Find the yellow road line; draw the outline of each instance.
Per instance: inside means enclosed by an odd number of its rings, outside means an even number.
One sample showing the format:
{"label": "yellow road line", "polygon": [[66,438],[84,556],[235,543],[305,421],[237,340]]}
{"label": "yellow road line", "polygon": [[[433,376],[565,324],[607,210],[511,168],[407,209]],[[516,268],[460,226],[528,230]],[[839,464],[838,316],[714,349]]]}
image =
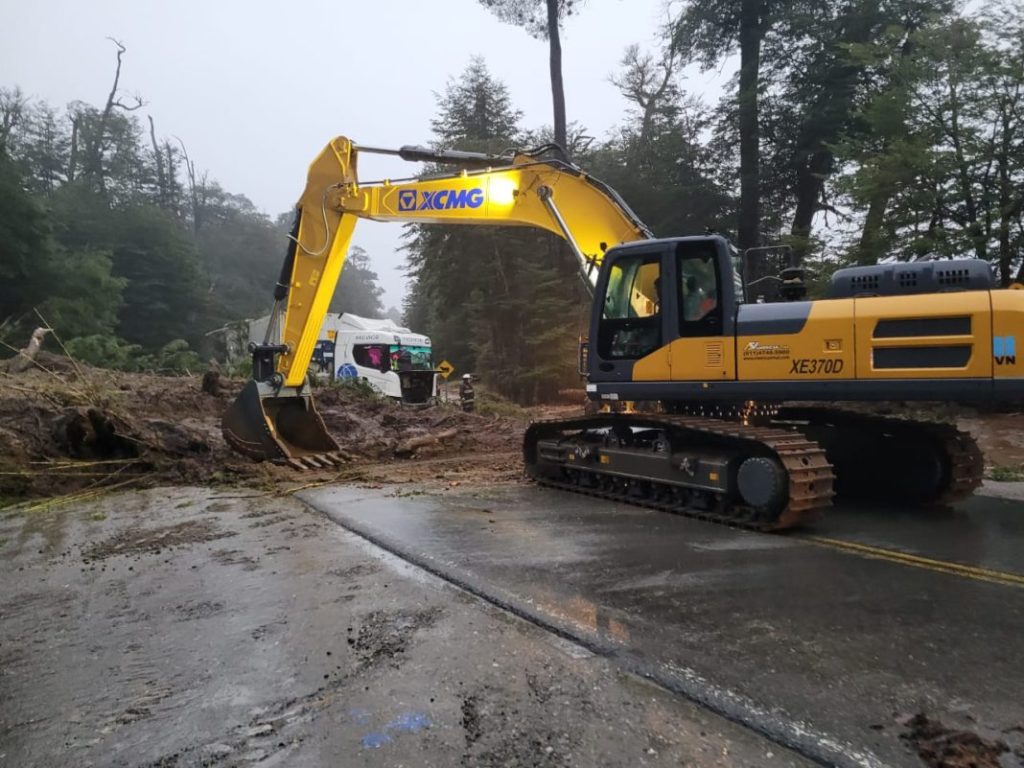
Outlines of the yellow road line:
{"label": "yellow road line", "polygon": [[1020,588],[1024,588],[1024,575],[924,557],[903,552],[843,540],[814,536],[802,537],[815,544],[866,557],[874,558],[985,582]]}

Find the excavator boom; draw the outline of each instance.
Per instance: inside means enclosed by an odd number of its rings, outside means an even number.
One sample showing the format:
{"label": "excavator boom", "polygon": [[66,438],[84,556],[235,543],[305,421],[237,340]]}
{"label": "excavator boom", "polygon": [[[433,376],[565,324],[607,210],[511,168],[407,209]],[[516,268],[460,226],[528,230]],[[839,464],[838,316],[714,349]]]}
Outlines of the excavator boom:
{"label": "excavator boom", "polygon": [[[547,230],[565,239],[577,258],[580,271],[589,288],[594,286],[604,252],[615,245],[653,236],[613,190],[563,159],[546,157],[543,149],[500,156],[409,147],[393,150],[359,146],[340,136],[329,143],[310,165],[306,186],[300,198],[290,244],[275,291],[275,307],[264,343],[253,347],[254,377],[224,418],[224,436],[236,449],[257,460],[269,459],[310,466],[335,463],[338,446],[328,434],[312,402],[306,378],[308,366],[343,266],[357,220],[531,227]],[[403,180],[361,183],[357,174],[358,156],[369,153],[395,155],[410,161],[458,166],[454,171]]]}

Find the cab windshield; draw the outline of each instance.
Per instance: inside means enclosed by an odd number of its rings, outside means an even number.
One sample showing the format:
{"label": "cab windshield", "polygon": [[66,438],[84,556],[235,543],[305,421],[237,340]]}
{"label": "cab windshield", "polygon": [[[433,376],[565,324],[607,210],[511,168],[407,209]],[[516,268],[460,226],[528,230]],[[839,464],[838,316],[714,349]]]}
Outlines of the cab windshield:
{"label": "cab windshield", "polygon": [[389,350],[391,369],[396,371],[405,370],[432,370],[432,348],[423,346],[391,345]]}

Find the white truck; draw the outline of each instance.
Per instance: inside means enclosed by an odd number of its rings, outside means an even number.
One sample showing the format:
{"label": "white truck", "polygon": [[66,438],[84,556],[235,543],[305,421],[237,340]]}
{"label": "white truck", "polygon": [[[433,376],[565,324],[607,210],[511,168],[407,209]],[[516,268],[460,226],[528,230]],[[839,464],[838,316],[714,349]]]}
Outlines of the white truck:
{"label": "white truck", "polygon": [[369,319],[346,313],[341,315],[335,331],[335,370],[337,379],[354,378],[363,380],[383,395],[411,404],[427,403],[437,395],[437,372],[433,366],[431,340],[426,336],[414,333],[388,319]]}
{"label": "white truck", "polygon": [[[361,379],[383,395],[408,404],[424,404],[437,396],[437,372],[433,364],[430,338],[413,332],[389,319],[364,318],[350,313],[327,313],[310,367],[310,375],[319,378],[334,376],[339,379]],[[250,322],[250,340],[263,340],[269,317]]]}

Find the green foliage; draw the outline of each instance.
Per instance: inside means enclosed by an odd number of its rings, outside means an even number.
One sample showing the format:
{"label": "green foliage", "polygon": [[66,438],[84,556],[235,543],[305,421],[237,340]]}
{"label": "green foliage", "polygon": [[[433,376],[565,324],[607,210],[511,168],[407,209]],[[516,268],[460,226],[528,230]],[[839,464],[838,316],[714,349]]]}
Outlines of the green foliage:
{"label": "green foliage", "polygon": [[97,334],[70,339],[65,343],[69,355],[76,360],[98,367],[132,371],[139,370],[145,366],[139,364],[145,361],[142,348],[138,345],[132,344],[113,336]]}
{"label": "green foliage", "polygon": [[[152,118],[146,131],[115,84],[107,103],[100,107],[74,100],[64,111],[30,99],[17,89],[0,88],[0,323],[11,340],[26,336],[39,321],[33,310],[41,311],[64,339],[76,339],[89,360],[118,367],[191,367],[196,360],[174,340],[197,346],[212,328],[266,312],[286,248],[287,223],[271,220],[243,196],[229,193],[197,169],[180,140],[159,139]],[[346,281],[357,310],[369,315],[381,314],[380,291],[367,259],[355,254]],[[125,50],[119,45],[118,74]]]}
{"label": "green foliage", "polygon": [[153,354],[146,354],[140,345],[130,343],[114,336],[96,334],[72,339],[66,342],[67,353],[74,359],[96,367],[128,371],[183,372],[195,372],[202,364],[200,357],[191,349],[185,340],[177,339],[167,343]]}
{"label": "green foliage", "polygon": [[994,262],[1005,285],[1024,275],[1019,255],[1024,244],[1024,59],[1024,11],[1009,3],[994,3],[976,17],[959,17],[944,25],[917,30],[896,48],[897,41],[881,39],[857,52],[864,58],[892,59],[891,73],[884,88],[863,108],[863,131],[847,136],[840,149],[852,170],[838,187],[854,205],[867,208],[861,236],[849,249],[855,259],[866,264],[886,253],[902,258],[972,256]]}
{"label": "green foliage", "polygon": [[25,191],[20,170],[9,156],[0,150],[0,322],[28,311],[45,297],[48,274],[39,269],[39,265],[47,263],[52,255],[53,245],[43,207]]}
{"label": "green foliage", "polygon": [[[487,8],[504,22],[522,27],[533,37],[543,40],[548,39],[548,0],[480,0],[481,5]],[[556,0],[556,12],[559,25],[564,18],[576,12],[582,4],[581,0]]]}
{"label": "green foliage", "polygon": [[[736,168],[735,149],[754,131],[759,157],[757,193],[761,199],[759,224],[762,232],[789,230],[799,255],[804,255],[815,225],[820,226],[825,212],[843,215],[830,201],[842,182],[844,154],[836,149],[845,141],[870,135],[865,111],[879,95],[890,89],[904,52],[913,48],[912,38],[928,30],[946,28],[955,3],[951,1],[897,0],[885,3],[825,3],[814,0],[787,0],[778,4],[745,0],[693,0],[683,5],[672,26],[673,43],[688,61],[699,61],[706,69],[717,65],[736,48],[750,50],[756,78],[743,93],[743,70],[736,91],[723,98],[715,124],[724,168]],[[757,103],[755,122],[740,125],[742,106]],[[865,259],[878,258],[875,246]]]}
{"label": "green foliage", "polygon": [[42,314],[61,338],[111,333],[117,325],[123,290],[129,281],[112,274],[112,260],[109,251],[90,248],[72,251],[59,247],[55,251],[52,269],[53,284],[58,288],[42,305]]}
{"label": "green foliage", "polygon": [[277,279],[287,245],[286,237],[290,227],[290,215],[284,215],[274,222],[258,211],[245,196],[228,194],[217,183],[208,183],[202,189],[199,226],[194,231],[195,241],[210,300],[207,306],[208,326],[214,327],[245,318],[257,317],[266,313],[272,300],[272,289]]}
{"label": "green foliage", "polygon": [[383,292],[377,283],[377,275],[370,267],[369,254],[360,246],[352,246],[347,254],[341,278],[331,302],[329,311],[340,313],[347,312],[364,317],[380,317],[385,313],[380,298]]}
{"label": "green foliage", "polygon": [[[75,101],[63,112],[30,99],[16,89],[0,89],[0,323],[12,340],[25,336],[40,322],[33,311],[38,309],[64,338],[99,337],[88,344],[89,353],[120,367],[135,365],[142,354],[156,367],[166,353],[171,368],[187,367],[184,359],[164,350],[169,342],[182,338],[193,347],[207,343],[208,330],[267,312],[287,244],[288,217],[272,221],[242,195],[232,194],[197,170],[180,141],[159,140],[154,124],[145,132],[134,113],[113,103],[106,109]],[[382,314],[381,293],[365,252],[355,250],[335,303],[339,308],[371,316]],[[125,352],[125,343],[141,347],[141,352]]]}
{"label": "green foliage", "polygon": [[671,236],[702,233],[708,228],[723,231],[731,229],[735,201],[729,190],[717,181],[717,160],[703,139],[711,126],[711,115],[699,100],[683,92],[676,82],[679,59],[667,52],[659,60],[631,45],[622,59],[620,72],[611,79],[631,106],[627,118],[610,140],[591,151],[578,154],[578,160],[592,173],[615,188],[657,236]]}
{"label": "green foliage", "polygon": [[477,388],[475,392],[475,413],[486,416],[496,416],[526,420],[531,418],[531,412],[514,402],[492,391],[482,388]]}
{"label": "green foliage", "polygon": [[191,349],[186,341],[182,339],[175,339],[163,346],[155,356],[152,367],[157,371],[190,372],[196,371],[202,364],[200,357]]}
{"label": "green foliage", "polygon": [[126,339],[147,349],[157,349],[169,339],[182,338],[197,341],[206,322],[204,282],[196,249],[193,243],[168,214],[151,206],[134,206],[117,212],[111,219],[112,230],[110,244],[113,255],[115,275],[127,279],[128,286],[124,294],[124,305],[119,315],[118,332]]}
{"label": "green foliage", "polygon": [[[580,328],[575,322],[583,303],[573,256],[555,236],[519,228],[485,228],[442,226],[417,226],[408,228],[408,268],[414,284],[406,304],[406,322],[432,336],[436,359],[448,359],[462,371],[474,371],[497,392],[525,403],[547,398],[568,381],[575,381],[575,344]],[[433,123],[438,146],[494,152],[527,140],[519,129],[520,112],[514,108],[505,86],[491,76],[481,60],[473,59],[459,80],[451,81],[439,101],[439,112]]]}
{"label": "green foliage", "polygon": [[356,399],[378,401],[386,398],[365,379],[353,377],[345,377],[330,381],[326,386],[346,393],[356,398]]}
{"label": "green foliage", "polygon": [[100,248],[85,246],[65,247],[53,237],[51,219],[42,203],[24,189],[22,176],[12,160],[0,152],[0,321],[21,318],[24,333],[41,321],[31,310],[38,309],[61,337],[110,333],[115,327],[126,281],[113,275],[111,253]]}
{"label": "green foliage", "polygon": [[1000,482],[1017,482],[1024,481],[1024,469],[1020,466],[993,466],[988,473],[989,479]]}
{"label": "green foliage", "polygon": [[472,58],[470,63],[459,78],[449,80],[444,93],[439,99],[439,115],[430,121],[438,148],[451,148],[456,147],[478,151],[500,152],[522,134],[518,125],[523,113],[513,107],[507,87],[491,76],[482,58],[478,56]]}

